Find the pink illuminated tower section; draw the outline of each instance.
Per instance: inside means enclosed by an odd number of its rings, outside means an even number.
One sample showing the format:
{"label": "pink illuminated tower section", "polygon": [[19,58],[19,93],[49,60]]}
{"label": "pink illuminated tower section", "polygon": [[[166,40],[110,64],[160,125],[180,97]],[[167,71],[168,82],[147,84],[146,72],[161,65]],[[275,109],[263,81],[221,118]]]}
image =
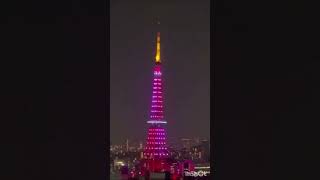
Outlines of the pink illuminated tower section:
{"label": "pink illuminated tower section", "polygon": [[160,52],[160,33],[157,33],[156,55],[155,60],[155,64],[153,72],[152,97],[150,117],[147,123],[150,124],[148,131],[146,143],[145,148],[143,154],[144,159],[147,160],[147,169],[154,171],[163,171],[165,168],[165,160],[169,155],[166,144],[166,132],[164,126],[167,122],[164,118],[163,86],[162,77],[161,65]]}

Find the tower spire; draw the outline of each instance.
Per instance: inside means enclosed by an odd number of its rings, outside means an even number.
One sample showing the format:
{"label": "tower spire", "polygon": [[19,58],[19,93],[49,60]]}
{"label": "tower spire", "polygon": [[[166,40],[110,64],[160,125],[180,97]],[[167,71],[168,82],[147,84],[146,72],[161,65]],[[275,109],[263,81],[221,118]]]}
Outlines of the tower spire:
{"label": "tower spire", "polygon": [[156,53],[155,60],[157,64],[160,64],[161,63],[160,52],[160,32],[158,32],[157,35],[156,49]]}

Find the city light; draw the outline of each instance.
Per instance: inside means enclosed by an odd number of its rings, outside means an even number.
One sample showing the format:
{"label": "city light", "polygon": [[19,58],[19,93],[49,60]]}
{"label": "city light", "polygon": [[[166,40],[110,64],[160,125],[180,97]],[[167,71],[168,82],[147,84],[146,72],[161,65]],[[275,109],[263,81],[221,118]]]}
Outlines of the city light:
{"label": "city light", "polygon": [[120,161],[118,161],[114,163],[118,164],[116,165],[124,166],[125,165],[124,162]]}
{"label": "city light", "polygon": [[[154,120],[150,120],[152,121],[147,121],[147,123],[152,124],[167,124],[167,122],[166,121]],[[159,135],[158,133],[157,135]]]}

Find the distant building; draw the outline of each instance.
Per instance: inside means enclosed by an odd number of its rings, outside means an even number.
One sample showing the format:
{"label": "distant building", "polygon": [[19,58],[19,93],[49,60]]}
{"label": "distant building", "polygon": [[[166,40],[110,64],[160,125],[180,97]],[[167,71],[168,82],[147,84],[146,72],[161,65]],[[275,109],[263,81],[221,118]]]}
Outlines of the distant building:
{"label": "distant building", "polygon": [[194,139],[197,146],[198,145],[200,144],[200,138],[196,138]]}
{"label": "distant building", "polygon": [[182,140],[181,138],[183,148],[187,148],[185,149],[190,150],[192,143],[191,145],[192,141],[192,140],[187,138],[183,138]]}
{"label": "distant building", "polygon": [[126,143],[126,150],[128,153],[129,149],[129,140],[127,138]]}
{"label": "distant building", "polygon": [[200,145],[203,150],[203,159],[207,160],[208,162],[210,159],[210,142],[208,140],[204,139],[202,141],[201,139],[201,143]]}

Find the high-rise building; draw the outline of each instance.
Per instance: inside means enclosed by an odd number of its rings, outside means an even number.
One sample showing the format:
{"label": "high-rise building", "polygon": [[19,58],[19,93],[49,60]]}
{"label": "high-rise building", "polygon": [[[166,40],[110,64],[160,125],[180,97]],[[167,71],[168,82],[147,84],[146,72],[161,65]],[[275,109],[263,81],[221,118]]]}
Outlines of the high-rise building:
{"label": "high-rise building", "polygon": [[209,140],[203,139],[202,141],[201,139],[201,143],[200,147],[201,146],[203,150],[203,155],[202,155],[204,159],[208,161],[210,158],[210,144]]}
{"label": "high-rise building", "polygon": [[183,148],[187,148],[185,149],[190,150],[190,149],[192,145],[192,141],[191,143],[192,139],[184,138],[183,138],[181,139]]}
{"label": "high-rise building", "polygon": [[129,140],[127,138],[126,143],[126,150],[128,153],[129,149]]}
{"label": "high-rise building", "polygon": [[160,49],[160,34],[158,31],[156,41],[156,46],[155,65],[153,71],[153,75],[152,98],[150,116],[149,120],[147,122],[149,125],[148,131],[147,138],[144,150],[143,155],[145,162],[145,167],[152,172],[160,172],[166,170],[166,159],[169,155],[166,143],[166,131],[164,126],[168,122],[164,119],[163,90],[163,86],[161,66]]}

